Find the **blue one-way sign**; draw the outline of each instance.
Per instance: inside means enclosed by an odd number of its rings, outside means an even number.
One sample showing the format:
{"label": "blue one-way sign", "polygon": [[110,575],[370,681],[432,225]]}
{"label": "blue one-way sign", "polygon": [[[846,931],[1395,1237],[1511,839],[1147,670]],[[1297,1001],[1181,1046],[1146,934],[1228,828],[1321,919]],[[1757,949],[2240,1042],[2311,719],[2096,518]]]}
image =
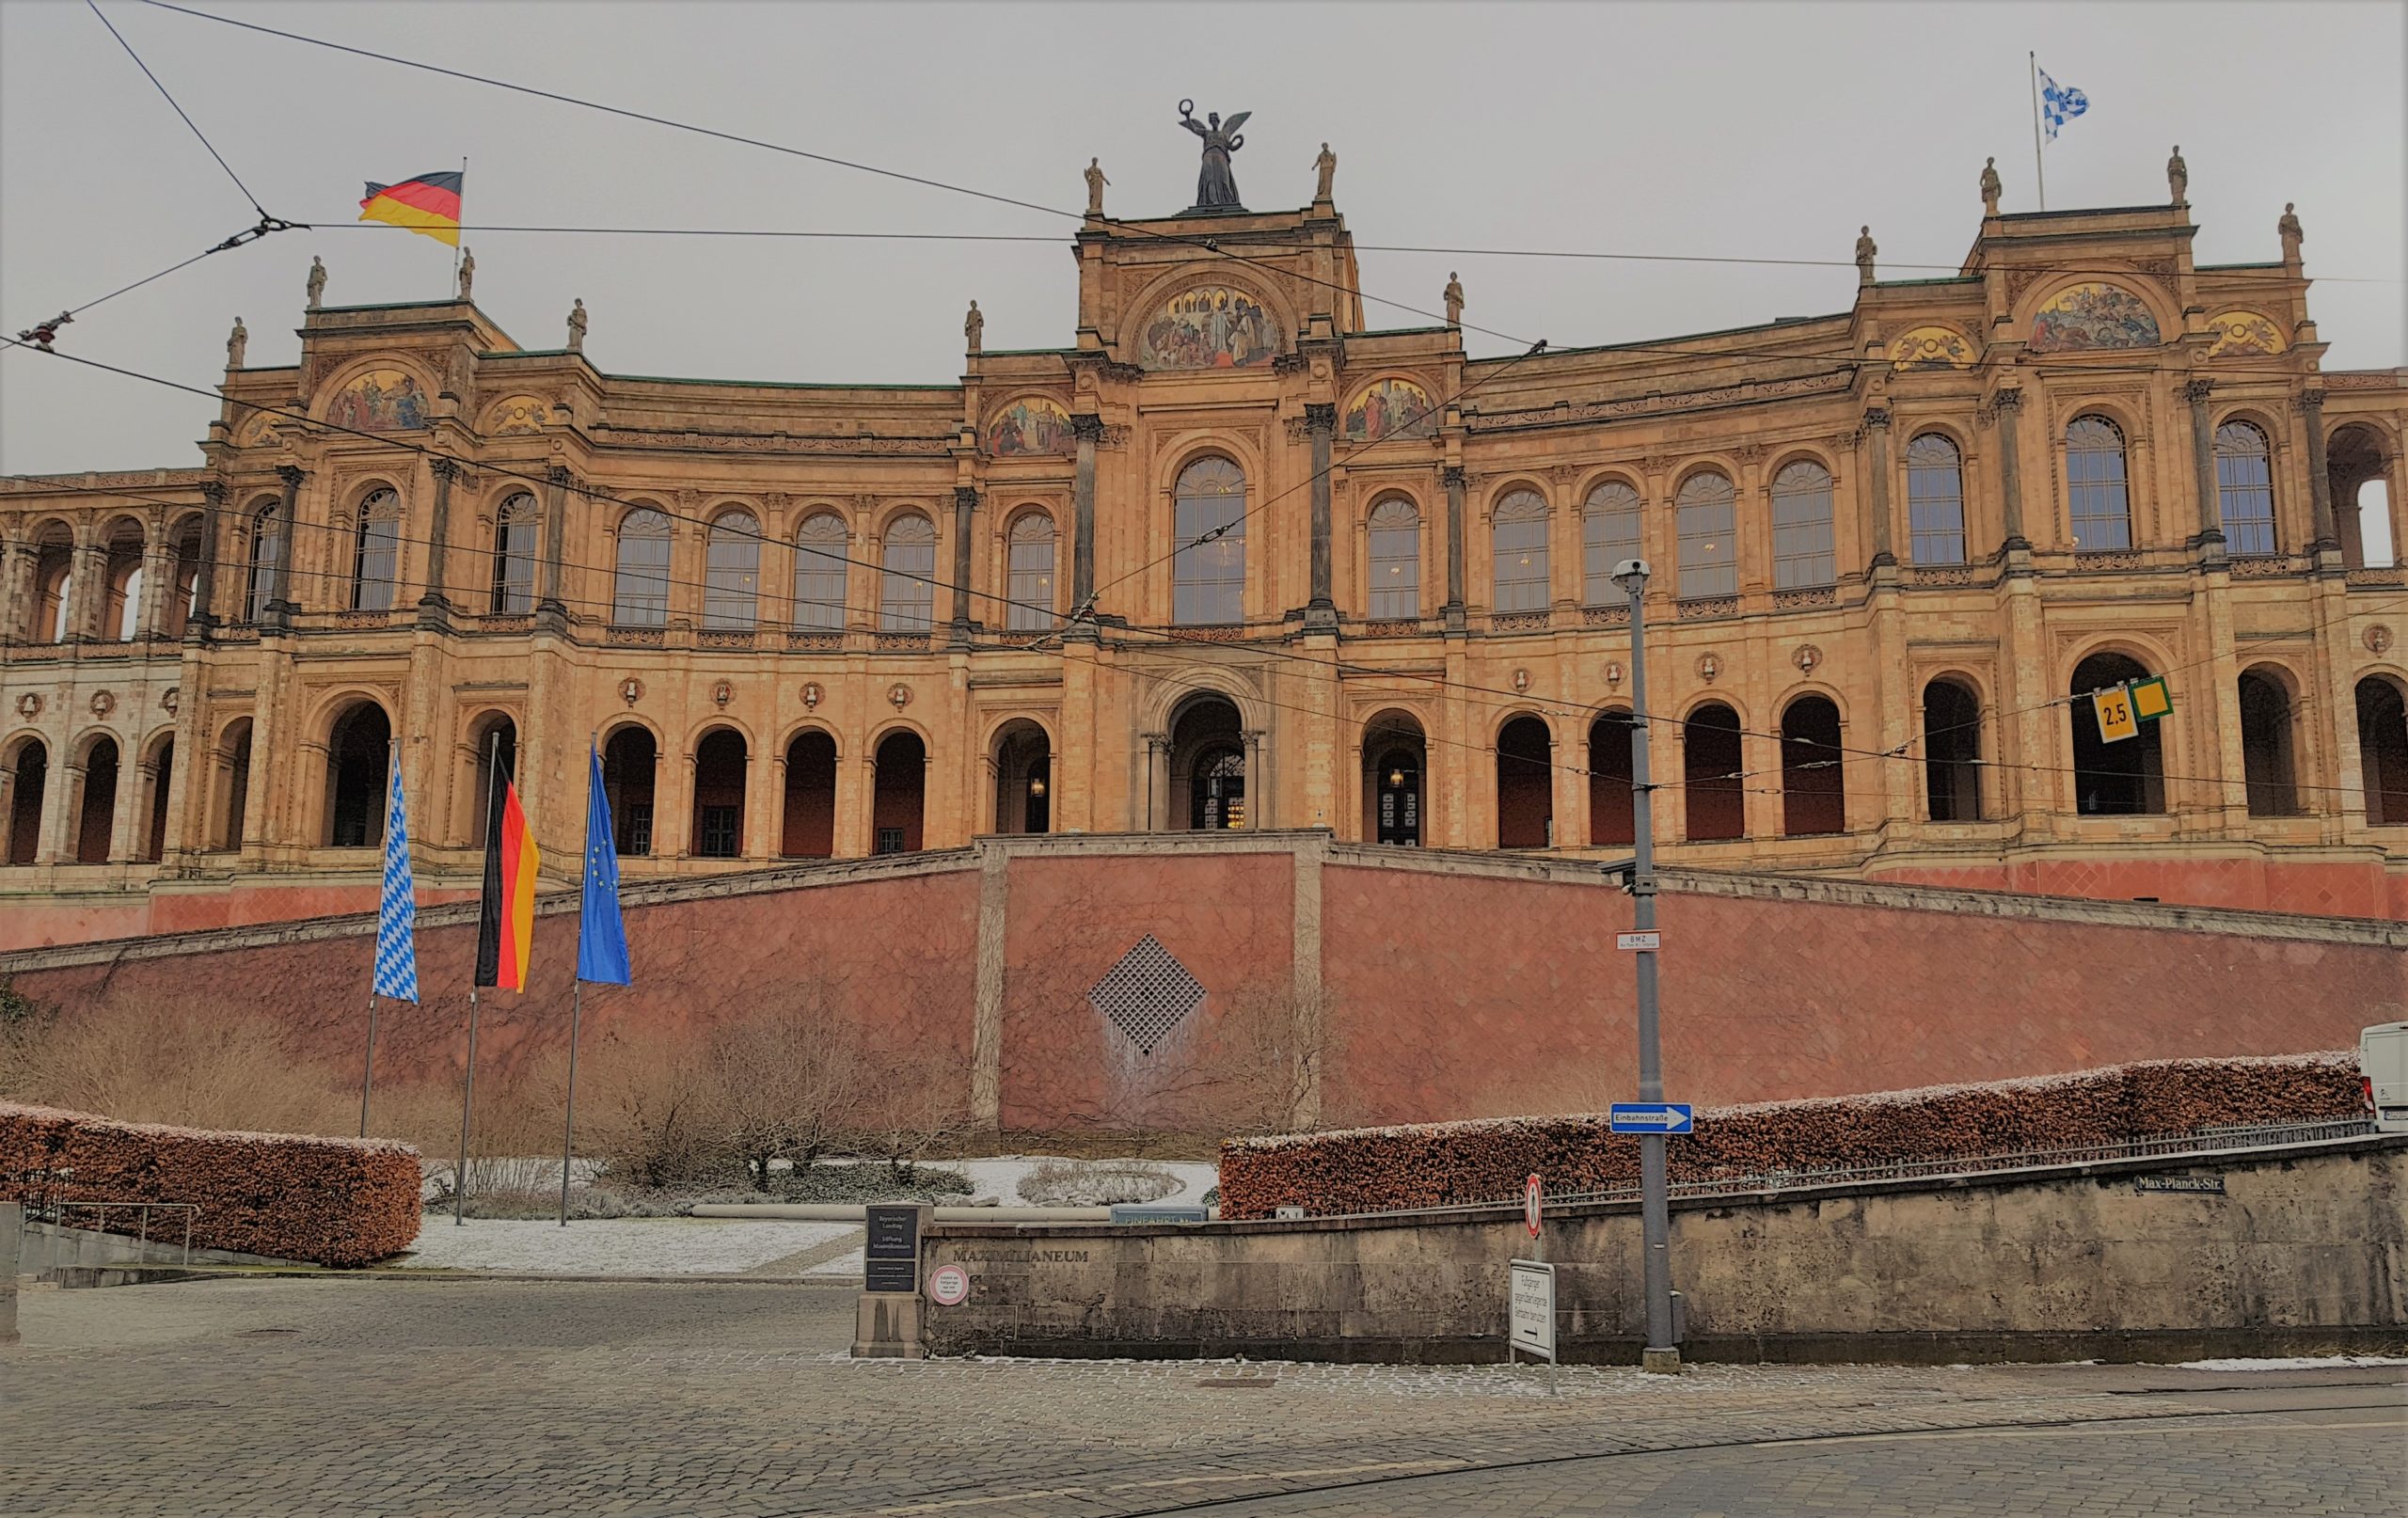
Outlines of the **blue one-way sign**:
{"label": "blue one-way sign", "polygon": [[1687,1134],[1693,1132],[1693,1110],[1690,1105],[1666,1102],[1612,1103],[1609,1115],[1610,1131],[1619,1133],[1646,1133]]}

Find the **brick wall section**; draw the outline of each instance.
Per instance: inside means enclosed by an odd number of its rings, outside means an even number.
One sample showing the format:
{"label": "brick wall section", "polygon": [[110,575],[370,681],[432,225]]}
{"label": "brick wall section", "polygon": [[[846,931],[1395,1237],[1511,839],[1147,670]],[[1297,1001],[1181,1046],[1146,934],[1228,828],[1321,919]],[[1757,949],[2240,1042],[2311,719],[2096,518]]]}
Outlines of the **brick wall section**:
{"label": "brick wall section", "polygon": [[[87,1114],[0,1103],[0,1177],[72,1169],[71,1178],[55,1187],[61,1199],[195,1203],[191,1241],[197,1246],[340,1266],[364,1265],[405,1250],[418,1235],[421,1211],[420,1157],[411,1146],[392,1142],[195,1130],[116,1121]],[[152,1236],[181,1241],[183,1225],[170,1213],[152,1221]],[[71,1221],[83,1227],[106,1220],[112,1231],[134,1232],[135,1225],[79,1212]]]}

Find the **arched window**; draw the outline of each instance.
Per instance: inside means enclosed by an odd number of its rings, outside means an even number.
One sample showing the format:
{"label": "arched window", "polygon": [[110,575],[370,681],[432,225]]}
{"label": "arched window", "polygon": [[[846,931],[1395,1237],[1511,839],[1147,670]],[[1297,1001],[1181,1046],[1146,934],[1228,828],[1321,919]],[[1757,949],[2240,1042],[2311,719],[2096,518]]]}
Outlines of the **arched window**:
{"label": "arched window", "polygon": [[1775,477],[1771,493],[1774,587],[1779,590],[1830,586],[1835,580],[1833,531],[1833,483],[1831,475],[1818,463],[1802,460],[1786,465]]}
{"label": "arched window", "polygon": [[336,847],[368,847],[382,842],[387,808],[388,766],[391,751],[391,731],[388,717],[377,704],[362,701],[351,706],[334,722],[326,744],[325,845]]}
{"label": "arched window", "polygon": [[2251,815],[2288,816],[2300,814],[2294,757],[2292,705],[2289,688],[2280,675],[2263,669],[2242,672],[2238,684],[2247,810]]}
{"label": "arched window", "polygon": [[114,737],[103,735],[92,741],[84,758],[81,796],[77,802],[73,847],[76,863],[101,864],[108,862],[111,851],[120,765],[119,750]]}
{"label": "arched window", "polygon": [[1926,432],[1912,437],[1906,451],[1908,502],[1909,511],[1910,560],[1916,564],[1962,564],[1967,559],[1963,483],[1960,452],[1953,441],[1941,434]]}
{"label": "arched window", "polygon": [[1634,761],[1633,741],[1643,737],[1643,730],[1637,727],[1629,711],[1617,709],[1601,714],[1591,725],[1589,747],[1590,792],[1590,837],[1592,845],[1627,845],[1635,841],[1635,818],[1633,811]]}
{"label": "arched window", "polygon": [[1736,594],[1735,492],[1731,481],[1718,472],[1706,471],[1689,476],[1681,485],[1674,500],[1679,546],[1679,596],[1683,599],[1723,597]]}
{"label": "arched window", "polygon": [[1516,716],[1502,727],[1496,741],[1498,848],[1534,848],[1553,846],[1551,734],[1545,722],[1536,716]]}
{"label": "arched window", "polygon": [[1056,536],[1053,519],[1043,512],[1026,512],[1013,522],[1007,539],[1007,590],[1006,626],[1012,630],[1044,630],[1053,626],[1055,603],[1054,573]]}
{"label": "arched window", "polygon": [[694,791],[689,854],[700,858],[735,859],[743,856],[745,787],[749,748],[742,734],[721,727],[704,735],[696,747],[693,758]]}
{"label": "arched window", "polygon": [[2093,414],[2075,418],[2067,431],[2067,463],[2071,529],[2077,551],[2100,552],[2128,549],[2131,544],[2124,435],[2110,421]]}
{"label": "arched window", "polygon": [[2161,814],[2165,809],[2162,721],[2139,721],[2136,735],[2107,741],[2101,733],[2092,694],[2147,677],[2148,671],[2137,661],[2116,653],[2099,653],[2084,658],[2075,669],[2068,689],[2078,815]]}
{"label": "arched window", "polygon": [[2355,695],[2367,821],[2374,826],[2408,825],[2408,706],[2398,685],[2383,675],[2368,675],[2357,681]]}
{"label": "arched window", "polygon": [[535,500],[531,495],[521,491],[507,498],[497,511],[491,585],[491,610],[496,615],[526,615],[532,610],[538,516]]}
{"label": "arched window", "polygon": [[834,740],[829,734],[814,729],[797,734],[787,747],[781,854],[789,858],[829,858],[834,853],[834,822],[838,775],[838,756]]}
{"label": "arched window", "polygon": [[665,625],[668,611],[672,540],[670,520],[662,512],[650,508],[636,508],[622,518],[618,535],[612,613],[613,625],[631,627],[657,627]]}
{"label": "arched window", "polygon": [[1376,505],[1369,517],[1369,565],[1370,581],[1367,610],[1370,618],[1378,621],[1405,621],[1419,617],[1419,515],[1412,500],[1393,496]]}
{"label": "arched window", "polygon": [[1230,460],[1215,456],[1195,460],[1179,476],[1174,499],[1173,620],[1180,625],[1233,625],[1244,622],[1245,480],[1242,470]]}
{"label": "arched window", "polygon": [[1969,688],[1952,679],[1935,679],[1926,686],[1922,699],[1928,814],[1934,822],[1972,822],[1980,819],[1980,700]]}
{"label": "arched window", "polygon": [[1549,512],[1545,498],[1533,490],[1516,489],[1498,500],[1492,514],[1494,584],[1493,610],[1501,613],[1545,610],[1549,604]]}
{"label": "arched window", "polygon": [[2270,450],[2265,434],[2247,422],[2228,422],[2215,429],[2214,445],[2220,518],[2229,555],[2272,555],[2277,551],[2271,476]]}
{"label": "arched window", "polygon": [[731,511],[719,515],[709,526],[706,549],[706,578],[703,625],[706,628],[748,630],[757,625],[761,540],[757,519],[745,511]]}
{"label": "arched window", "polygon": [[1683,722],[1685,812],[1685,837],[1691,842],[1736,839],[1745,835],[1744,776],[1741,735],[1737,714],[1728,705],[1714,702],[1697,709]]}
{"label": "arched window", "polygon": [[21,743],[9,763],[10,778],[5,856],[0,854],[0,862],[18,866],[34,864],[38,854],[47,780],[47,751],[39,738],[27,737]]}
{"label": "arched window", "polygon": [[657,747],[650,732],[631,723],[619,729],[604,745],[604,783],[615,831],[614,851],[621,856],[641,857],[651,854],[655,821],[655,776]]}
{"label": "arched window", "polygon": [[883,631],[926,632],[933,625],[936,530],[927,518],[912,513],[895,519],[887,528],[883,544],[879,628]]}
{"label": "arched window", "polygon": [[802,629],[842,631],[846,625],[848,529],[840,516],[823,511],[806,517],[797,534],[794,593],[794,626]]}
{"label": "arched window", "polygon": [[246,619],[256,623],[265,616],[268,606],[279,596],[281,548],[277,505],[270,504],[257,513],[252,519],[246,605]]}
{"label": "arched window", "polygon": [[873,851],[880,855],[918,851],[922,847],[927,759],[925,744],[916,733],[898,729],[880,740],[875,751],[873,797]]}
{"label": "arched window", "polygon": [[360,502],[351,597],[353,609],[371,611],[389,610],[395,602],[400,530],[400,503],[396,491],[381,487]]}
{"label": "arched window", "polygon": [[1784,836],[1798,836],[1838,833],[1846,831],[1844,777],[1839,714],[1834,704],[1825,696],[1810,695],[1799,697],[1783,711],[1781,722],[1782,767]]}
{"label": "arched window", "polygon": [[1627,596],[1611,577],[1617,563],[1641,557],[1641,500],[1637,491],[1625,482],[1608,480],[1591,491],[1583,512],[1584,603],[1592,606],[1623,604]]}

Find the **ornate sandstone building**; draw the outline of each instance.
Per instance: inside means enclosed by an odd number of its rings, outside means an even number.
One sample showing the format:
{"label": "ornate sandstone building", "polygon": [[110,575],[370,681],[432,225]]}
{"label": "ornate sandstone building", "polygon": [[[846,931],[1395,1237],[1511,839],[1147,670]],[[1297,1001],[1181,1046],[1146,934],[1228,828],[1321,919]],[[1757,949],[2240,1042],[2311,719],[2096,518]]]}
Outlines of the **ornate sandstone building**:
{"label": "ornate sandstone building", "polygon": [[[1073,237],[1078,326],[1058,350],[983,352],[974,308],[960,379],[918,387],[733,383],[610,375],[588,359],[581,302],[563,348],[525,349],[469,302],[322,306],[314,275],[297,367],[245,368],[239,329],[200,466],[8,482],[0,503],[0,948],[367,909],[375,899],[389,754],[398,754],[421,885],[436,895],[471,889],[495,737],[562,886],[576,878],[588,737],[599,742],[630,878],[952,846],[983,833],[1321,828],[1365,844],[1616,853],[1629,840],[1627,625],[1612,563],[1648,558],[1653,758],[1669,863],[2384,917],[2408,907],[2408,577],[2397,566],[2408,372],[2323,372],[2294,218],[2273,262],[2195,265],[2188,203],[2001,214],[1994,185],[1959,275],[1878,280],[1869,234],[1850,310],[1648,342],[1468,359],[1452,280],[1444,325],[1370,327],[1326,152],[1311,205],[1261,213],[1222,200],[1159,220],[1106,218],[1100,170]],[[2171,715],[2104,744],[2086,693],[2148,673],[2169,677]]]}

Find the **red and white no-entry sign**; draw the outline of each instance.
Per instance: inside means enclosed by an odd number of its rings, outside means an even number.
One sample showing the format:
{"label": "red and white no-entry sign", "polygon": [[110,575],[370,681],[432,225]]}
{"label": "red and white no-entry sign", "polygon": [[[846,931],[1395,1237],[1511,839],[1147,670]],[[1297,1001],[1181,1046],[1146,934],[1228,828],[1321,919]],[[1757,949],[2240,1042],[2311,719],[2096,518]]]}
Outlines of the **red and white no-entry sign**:
{"label": "red and white no-entry sign", "polygon": [[1543,1205],[1543,1189],[1541,1178],[1533,1173],[1527,1178],[1524,1201],[1526,1225],[1530,1236],[1534,1239],[1540,1235]]}

